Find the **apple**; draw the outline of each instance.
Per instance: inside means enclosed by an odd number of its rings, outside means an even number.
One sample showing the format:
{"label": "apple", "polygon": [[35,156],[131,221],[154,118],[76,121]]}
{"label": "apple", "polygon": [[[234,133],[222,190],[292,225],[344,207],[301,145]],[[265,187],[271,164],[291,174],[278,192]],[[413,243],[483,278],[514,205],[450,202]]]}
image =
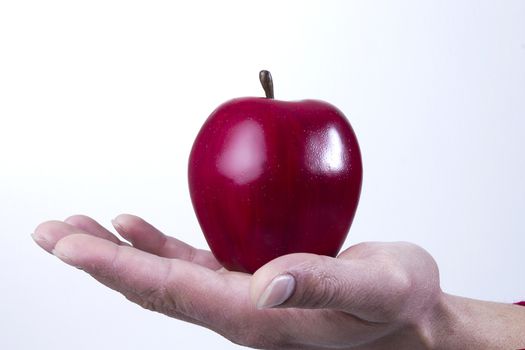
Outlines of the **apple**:
{"label": "apple", "polygon": [[362,182],[362,164],[360,151],[354,131],[343,113],[331,104],[319,100],[281,101],[273,98],[273,84],[269,71],[260,71],[260,79],[267,97],[249,97],[232,99],[219,106],[207,119],[197,135],[190,154],[188,172],[190,196],[199,223],[214,256],[229,270],[252,273],[269,261],[285,254],[303,252],[332,256],[336,256],[345,240],[357,208]]}

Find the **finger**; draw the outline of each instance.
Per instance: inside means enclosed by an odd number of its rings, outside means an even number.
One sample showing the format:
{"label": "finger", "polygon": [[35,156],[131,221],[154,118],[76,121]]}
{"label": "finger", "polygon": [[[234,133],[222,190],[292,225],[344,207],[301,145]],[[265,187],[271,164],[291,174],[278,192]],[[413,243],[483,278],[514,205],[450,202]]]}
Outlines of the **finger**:
{"label": "finger", "polygon": [[215,258],[211,252],[195,248],[175,238],[166,235],[144,220],[136,216],[125,214],[121,214],[115,218],[112,222],[118,233],[135,247],[139,249],[162,257],[171,258],[175,258],[195,263],[211,269],[216,270],[222,267],[220,263]]}
{"label": "finger", "polygon": [[269,308],[273,307],[317,309],[327,308],[347,312],[369,322],[387,322],[396,316],[406,300],[407,292],[410,287],[410,281],[400,268],[388,262],[353,259],[346,260],[310,254],[301,253],[287,255],[274,260],[264,266],[255,273],[251,286],[252,301],[256,303],[258,308]]}
{"label": "finger", "polygon": [[56,243],[61,239],[70,234],[81,233],[89,234],[109,240],[118,244],[128,244],[124,242],[121,242],[118,238],[102,227],[92,219],[85,216],[77,215],[66,219],[67,222],[55,221],[57,220],[44,222],[37,226],[32,236],[36,243],[45,250],[50,253],[54,248]]}
{"label": "finger", "polygon": [[[110,241],[84,234],[73,234],[62,239],[56,244],[53,254],[68,264],[82,269],[110,288],[120,292],[130,300],[145,308],[187,321],[216,329],[224,322],[225,312],[224,298],[235,299],[228,293],[231,289],[220,274],[206,268],[181,260],[163,258],[131,247],[118,245]],[[247,290],[248,284],[244,283],[243,287]]]}
{"label": "finger", "polygon": [[32,235],[32,237],[37,244],[42,248],[48,252],[51,253],[55,246],[58,241],[68,235],[76,233],[86,233],[80,229],[60,221],[48,221],[43,223],[39,224]]}
{"label": "finger", "polygon": [[75,215],[67,218],[64,222],[82,230],[82,231],[93,235],[110,241],[117,244],[125,244],[116,236],[108,230],[93,219],[87,216],[83,215]]}

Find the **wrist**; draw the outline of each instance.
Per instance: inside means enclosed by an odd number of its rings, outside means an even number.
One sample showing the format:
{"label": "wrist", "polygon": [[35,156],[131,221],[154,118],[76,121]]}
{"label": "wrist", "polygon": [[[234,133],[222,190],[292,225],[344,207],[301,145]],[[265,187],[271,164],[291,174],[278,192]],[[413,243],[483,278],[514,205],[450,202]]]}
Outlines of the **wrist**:
{"label": "wrist", "polygon": [[428,350],[439,350],[443,349],[452,350],[456,348],[449,347],[443,340],[450,336],[454,328],[454,314],[451,310],[451,298],[454,297],[440,291],[433,304],[424,315],[420,319],[416,326],[418,338],[420,341],[423,349]]}
{"label": "wrist", "polygon": [[439,301],[433,311],[428,334],[429,349],[437,350],[474,349],[481,350],[516,349],[525,347],[525,338],[523,331],[525,324],[525,308],[516,305],[482,301],[465,298],[442,293]]}
{"label": "wrist", "polygon": [[461,298],[442,292],[439,297],[439,299],[432,311],[428,328],[428,339],[429,349],[434,350],[448,350],[463,349],[465,345],[463,340],[466,336],[463,326],[465,317],[463,308]]}

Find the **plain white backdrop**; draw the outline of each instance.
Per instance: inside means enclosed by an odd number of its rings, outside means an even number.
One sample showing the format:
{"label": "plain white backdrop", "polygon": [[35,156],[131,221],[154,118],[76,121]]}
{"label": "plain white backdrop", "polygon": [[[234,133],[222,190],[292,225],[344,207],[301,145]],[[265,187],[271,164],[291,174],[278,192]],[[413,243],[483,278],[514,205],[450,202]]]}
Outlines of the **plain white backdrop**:
{"label": "plain white backdrop", "polygon": [[88,214],[106,225],[120,212],[139,214],[168,233],[204,249],[206,245],[190,204],[186,175],[189,150],[199,128],[215,106],[233,97],[263,95],[258,80],[259,69],[269,69],[274,77],[276,98],[288,100],[315,98],[333,103],[346,113],[360,141],[364,166],[364,182],[360,205],[345,247],[361,241],[413,241],[431,252],[441,268],[443,290],[450,293],[507,303],[525,298],[525,277],[523,273],[525,233],[525,1],[267,1],[263,2],[233,1],[1,1],[0,6],[0,238],[0,349],[192,349],[196,348],[235,349],[235,345],[208,330],[141,309],[79,271],[64,264],[37,247],[29,237],[38,223],[79,213]]}

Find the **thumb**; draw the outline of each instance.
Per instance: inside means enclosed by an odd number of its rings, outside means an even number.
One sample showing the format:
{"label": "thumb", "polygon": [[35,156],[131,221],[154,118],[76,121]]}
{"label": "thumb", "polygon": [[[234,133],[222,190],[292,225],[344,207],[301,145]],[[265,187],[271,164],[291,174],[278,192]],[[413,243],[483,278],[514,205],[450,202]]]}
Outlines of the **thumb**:
{"label": "thumb", "polygon": [[344,311],[369,320],[378,320],[384,318],[386,309],[391,309],[393,305],[403,299],[406,281],[397,273],[393,273],[392,269],[382,264],[372,264],[364,259],[343,259],[304,253],[284,255],[268,263],[253,274],[250,289],[252,300],[259,309],[278,307],[282,308],[329,309]]}
{"label": "thumb", "polygon": [[298,253],[280,257],[268,263],[255,272],[251,284],[251,298],[258,308],[287,307],[310,308],[329,308],[340,309],[344,308],[347,297],[346,292],[348,288],[346,278],[348,266],[345,262],[330,257],[312,254]]}

